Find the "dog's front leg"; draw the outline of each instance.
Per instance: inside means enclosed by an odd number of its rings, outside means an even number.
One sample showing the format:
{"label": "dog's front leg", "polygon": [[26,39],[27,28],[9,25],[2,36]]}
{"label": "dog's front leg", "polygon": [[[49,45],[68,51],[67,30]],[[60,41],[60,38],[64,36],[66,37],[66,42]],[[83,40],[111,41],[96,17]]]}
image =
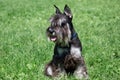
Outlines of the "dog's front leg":
{"label": "dog's front leg", "polygon": [[56,66],[52,61],[46,65],[45,70],[46,71],[44,71],[46,76],[53,77],[57,76],[59,74],[60,70],[58,67],[59,66]]}
{"label": "dog's front leg", "polygon": [[83,57],[82,56],[77,60],[78,62],[78,64],[76,70],[74,72],[75,77],[78,79],[86,79],[84,80],[88,79],[88,76],[85,64]]}
{"label": "dog's front leg", "polygon": [[75,70],[74,74],[77,79],[83,79],[88,80],[88,75],[86,71],[85,72],[85,67],[81,66],[80,66]]}

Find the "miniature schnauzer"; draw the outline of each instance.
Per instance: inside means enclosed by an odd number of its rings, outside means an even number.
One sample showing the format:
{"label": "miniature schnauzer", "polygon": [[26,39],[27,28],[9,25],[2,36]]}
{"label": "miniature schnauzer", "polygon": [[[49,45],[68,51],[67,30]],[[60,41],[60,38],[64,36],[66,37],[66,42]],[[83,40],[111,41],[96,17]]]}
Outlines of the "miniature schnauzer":
{"label": "miniature schnauzer", "polygon": [[50,19],[51,25],[47,28],[46,33],[49,39],[50,40],[54,42],[55,44],[54,50],[54,54],[51,61],[45,66],[45,75],[52,77],[56,77],[57,76],[61,73],[69,75],[73,74],[76,78],[81,79],[88,79],[88,76],[84,60],[81,53],[82,53],[82,46],[77,34],[73,26],[72,21],[73,16],[72,15],[70,8],[66,5],[65,5],[63,14],[59,9],[59,8],[54,5],[54,6],[56,9],[55,15],[53,15]]}

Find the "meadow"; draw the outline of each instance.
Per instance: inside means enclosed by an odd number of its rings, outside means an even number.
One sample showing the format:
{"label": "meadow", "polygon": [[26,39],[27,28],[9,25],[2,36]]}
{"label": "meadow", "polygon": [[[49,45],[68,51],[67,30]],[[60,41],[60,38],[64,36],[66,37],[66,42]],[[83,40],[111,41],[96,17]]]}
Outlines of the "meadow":
{"label": "meadow", "polygon": [[[51,60],[53,52],[54,44],[55,43],[47,41],[46,33],[45,33],[47,28],[50,24],[49,19],[52,14],[54,14],[55,10],[53,6],[54,4],[58,6],[62,11],[63,9],[65,4],[68,4],[72,11],[73,15],[73,22],[75,29],[77,32],[81,41],[83,46],[83,50],[82,54],[84,57],[88,71],[89,76],[90,80],[120,80],[120,0],[73,0],[75,1],[69,0],[0,0],[0,80],[53,80],[43,75],[45,74],[43,74],[45,64],[49,61]],[[72,77],[67,77],[63,78],[63,77],[59,80],[76,80]]]}

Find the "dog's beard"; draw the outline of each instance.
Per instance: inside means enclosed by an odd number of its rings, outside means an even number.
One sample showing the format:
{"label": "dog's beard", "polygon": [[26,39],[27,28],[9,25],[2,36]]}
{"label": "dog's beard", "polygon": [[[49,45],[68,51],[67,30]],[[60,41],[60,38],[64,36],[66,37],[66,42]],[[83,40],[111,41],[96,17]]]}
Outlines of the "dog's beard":
{"label": "dog's beard", "polygon": [[71,32],[69,26],[65,26],[64,28],[61,28],[56,31],[56,37],[53,37],[51,41],[53,41],[58,44],[62,46],[68,45],[70,41],[71,37]]}

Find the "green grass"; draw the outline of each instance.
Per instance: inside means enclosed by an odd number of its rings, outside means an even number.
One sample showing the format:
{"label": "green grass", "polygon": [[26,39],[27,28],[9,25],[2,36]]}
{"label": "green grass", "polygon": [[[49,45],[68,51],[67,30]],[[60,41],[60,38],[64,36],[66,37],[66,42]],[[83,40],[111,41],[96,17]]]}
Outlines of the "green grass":
{"label": "green grass", "polygon": [[[55,3],[62,11],[65,4],[68,4],[71,8],[73,15],[73,23],[83,45],[83,56],[84,56],[89,75],[90,79],[91,80],[120,80],[120,1],[118,0],[77,0],[73,1],[67,0],[58,0],[60,1],[54,0],[0,0],[0,80],[52,80],[43,75],[44,66],[51,58],[52,57],[54,44],[52,42],[48,42],[47,39],[45,32],[50,23],[48,21],[49,17],[52,15],[55,10],[53,6]],[[65,78],[65,80],[73,80],[75,79],[69,78]],[[61,78],[61,80],[64,80],[64,78]]]}

